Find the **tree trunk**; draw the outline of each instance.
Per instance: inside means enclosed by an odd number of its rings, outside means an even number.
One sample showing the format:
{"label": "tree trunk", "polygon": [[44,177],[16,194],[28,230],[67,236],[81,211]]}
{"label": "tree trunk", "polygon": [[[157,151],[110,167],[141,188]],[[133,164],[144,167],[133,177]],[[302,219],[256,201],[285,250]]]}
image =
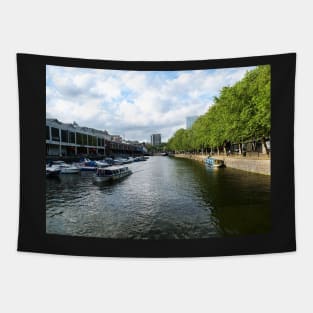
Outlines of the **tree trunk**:
{"label": "tree trunk", "polygon": [[267,155],[269,154],[269,150],[266,143],[265,137],[262,137],[262,144],[265,150]]}

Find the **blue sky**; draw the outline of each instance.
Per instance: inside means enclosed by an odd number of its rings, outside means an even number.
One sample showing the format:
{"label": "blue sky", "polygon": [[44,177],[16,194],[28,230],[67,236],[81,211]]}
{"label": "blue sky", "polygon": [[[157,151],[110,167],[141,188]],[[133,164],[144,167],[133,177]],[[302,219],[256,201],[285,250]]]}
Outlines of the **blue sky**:
{"label": "blue sky", "polygon": [[162,141],[166,141],[177,129],[186,127],[186,116],[200,115],[205,113],[212,104],[213,98],[218,95],[220,88],[232,85],[243,77],[247,70],[251,71],[252,67],[204,70],[182,71],[126,71],[95,69],[88,69],[54,66],[48,65],[46,73],[46,111],[47,117],[56,118],[63,122],[70,123],[74,121],[80,125],[108,131],[111,134],[118,134],[129,140],[149,141],[151,133],[162,133]]}

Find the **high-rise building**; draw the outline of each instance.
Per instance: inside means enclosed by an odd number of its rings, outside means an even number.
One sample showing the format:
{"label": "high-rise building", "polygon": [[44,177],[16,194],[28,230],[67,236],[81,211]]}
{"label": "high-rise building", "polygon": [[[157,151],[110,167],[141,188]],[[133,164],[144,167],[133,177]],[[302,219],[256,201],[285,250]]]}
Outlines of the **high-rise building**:
{"label": "high-rise building", "polygon": [[198,118],[200,116],[189,116],[187,117],[186,118],[186,129],[190,129],[194,123]]}
{"label": "high-rise building", "polygon": [[161,134],[152,134],[151,137],[151,145],[153,146],[157,146],[161,144]]}

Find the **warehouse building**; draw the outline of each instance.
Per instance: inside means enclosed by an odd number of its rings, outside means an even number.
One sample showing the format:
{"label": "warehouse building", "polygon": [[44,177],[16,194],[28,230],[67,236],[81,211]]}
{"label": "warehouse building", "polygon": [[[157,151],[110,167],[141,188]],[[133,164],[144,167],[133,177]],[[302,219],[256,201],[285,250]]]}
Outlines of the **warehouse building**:
{"label": "warehouse building", "polygon": [[79,126],[77,123],[63,123],[56,119],[52,119],[46,118],[46,156],[53,157],[63,157],[67,156],[71,157],[80,156],[99,157],[107,155],[119,155],[123,154],[128,155],[136,155],[144,153],[143,146],[139,144],[136,145],[123,143],[114,140],[110,134],[105,130],[103,131],[91,128]]}

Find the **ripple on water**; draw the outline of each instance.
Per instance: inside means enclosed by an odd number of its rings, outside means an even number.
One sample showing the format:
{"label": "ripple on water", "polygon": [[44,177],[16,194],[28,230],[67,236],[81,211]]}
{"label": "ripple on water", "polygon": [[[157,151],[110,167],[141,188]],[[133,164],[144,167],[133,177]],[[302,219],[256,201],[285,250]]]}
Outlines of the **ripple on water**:
{"label": "ripple on water", "polygon": [[224,169],[220,171],[209,171],[199,163],[188,160],[179,160],[166,157],[151,157],[148,161],[135,163],[129,165],[133,171],[132,175],[116,183],[99,186],[92,184],[92,173],[62,176],[59,180],[47,180],[46,189],[46,218],[47,232],[56,234],[108,238],[159,239],[179,239],[202,238],[264,232],[270,230],[270,213],[269,209],[270,179],[261,175],[247,173],[230,169]]}

